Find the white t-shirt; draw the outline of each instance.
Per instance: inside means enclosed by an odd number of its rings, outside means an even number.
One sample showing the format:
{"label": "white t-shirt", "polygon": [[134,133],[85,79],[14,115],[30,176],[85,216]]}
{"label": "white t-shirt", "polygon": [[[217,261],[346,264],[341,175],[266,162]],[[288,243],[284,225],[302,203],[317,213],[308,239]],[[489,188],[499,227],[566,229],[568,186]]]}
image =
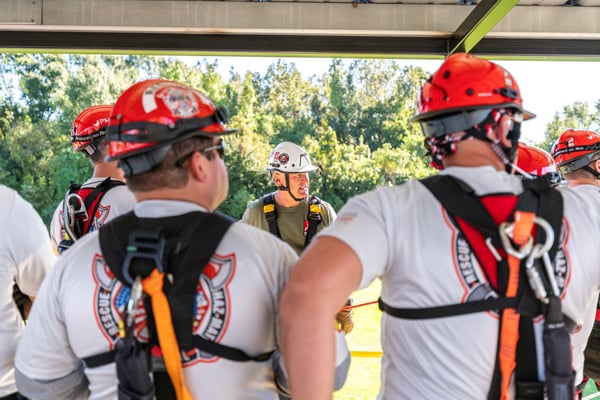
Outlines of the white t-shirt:
{"label": "white t-shirt", "polygon": [[[117,333],[117,323],[129,297],[129,289],[114,279],[103,259],[100,248],[98,231],[85,236],[59,258],[55,269],[42,286],[16,357],[16,368],[29,378],[47,380],[65,376],[76,367],[78,360],[113,349]],[[279,297],[291,269],[298,257],[291,247],[269,233],[245,224],[233,223],[224,236],[203,273],[197,299],[198,305],[194,333],[209,336],[220,343],[240,349],[252,356],[273,350],[276,346],[276,319]],[[277,399],[270,362],[236,362],[204,354],[187,354],[184,369],[185,381],[193,399]],[[114,363],[96,368],[86,369],[92,399],[116,399],[116,373]],[[156,218],[203,210],[194,204],[185,202],[151,200],[137,204],[134,211],[138,217]],[[143,315],[136,324],[136,331],[143,337],[145,321]]]}
{"label": "white t-shirt", "polygon": [[[101,199],[91,225],[90,226],[90,232],[95,230],[112,219],[120,215],[131,211],[136,203],[136,200],[132,193],[124,184],[120,186],[116,186],[107,191]],[[53,215],[50,226],[50,235],[53,246],[56,252],[59,244],[64,236],[65,232],[63,224],[63,198],[57,207]],[[81,187],[84,188],[95,188],[106,179],[105,177],[89,178]]]}
{"label": "white t-shirt", "polygon": [[[448,305],[481,299],[491,289],[476,259],[464,245],[457,241],[457,231],[434,196],[419,181],[411,181],[401,186],[380,188],[351,199],[340,212],[336,221],[320,234],[339,238],[354,250],[362,265],[361,289],[367,287],[376,277],[382,280],[381,297],[386,304],[398,308],[421,308]],[[381,399],[412,399],[425,397],[462,400],[486,398],[491,383],[497,349],[499,317],[491,311],[452,317],[416,320],[400,319],[384,313],[382,319],[382,346],[383,350]],[[556,270],[560,271],[559,286],[563,289],[563,311],[579,324],[583,323],[588,309],[594,305],[600,283],[600,202],[566,188],[563,192],[565,212],[564,252],[557,255]],[[506,193],[517,194],[523,190],[520,179],[489,167],[465,168],[446,168],[442,173],[456,176],[470,185],[478,195]],[[583,347],[574,350],[576,368],[581,377]],[[536,326],[538,335],[543,325],[540,320]]]}
{"label": "white t-shirt", "polygon": [[8,395],[17,391],[14,378],[14,368],[13,363],[18,341],[24,328],[24,324],[12,296],[15,281],[23,293],[30,296],[36,296],[39,288],[43,280],[56,260],[52,250],[47,230],[42,220],[31,204],[26,201],[15,191],[0,184],[0,341],[0,397]]}

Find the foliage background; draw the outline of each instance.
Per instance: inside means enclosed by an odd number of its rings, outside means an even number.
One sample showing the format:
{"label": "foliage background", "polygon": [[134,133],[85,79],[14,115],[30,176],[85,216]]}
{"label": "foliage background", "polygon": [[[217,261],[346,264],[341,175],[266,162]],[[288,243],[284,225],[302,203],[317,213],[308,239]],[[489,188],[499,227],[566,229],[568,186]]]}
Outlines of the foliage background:
{"label": "foliage background", "polygon": [[239,133],[228,138],[227,162],[230,176],[230,195],[220,210],[237,218],[241,216],[248,202],[273,189],[265,168],[270,150],[279,142],[288,140],[303,145],[322,170],[312,176],[312,191],[339,209],[349,197],[381,185],[390,185],[430,174],[421,144],[422,140],[419,127],[410,121],[416,110],[416,95],[426,72],[419,68],[401,68],[391,60],[354,60],[348,66],[334,58],[324,75],[304,79],[295,64],[279,60],[270,65],[264,75],[249,71],[243,74],[232,71],[226,79],[219,74],[218,63],[201,59],[194,66],[169,57],[36,54],[0,54],[0,182],[17,190],[34,205],[47,223],[71,180],[82,182],[92,174],[91,165],[83,156],[70,151],[70,130],[73,119],[83,109],[95,104],[112,103],[124,89],[139,80],[157,77],[179,81],[205,91],[215,104],[225,106],[229,113],[229,126],[239,129]]}
{"label": "foliage background", "polygon": [[[434,173],[427,165],[419,127],[410,121],[416,110],[418,89],[428,73],[417,67],[400,68],[394,61],[366,59],[346,63],[334,58],[323,75],[304,79],[294,64],[279,60],[271,64],[264,75],[250,71],[241,74],[232,70],[227,77],[220,76],[218,63],[199,60],[194,66],[169,57],[35,54],[0,54],[0,182],[17,190],[32,203],[47,224],[71,180],[83,183],[93,172],[90,163],[82,156],[71,152],[70,133],[72,121],[79,112],[91,105],[114,102],[122,91],[138,80],[157,77],[180,81],[202,90],[218,105],[224,105],[229,112],[229,126],[239,129],[239,134],[229,137],[227,158],[230,180],[230,195],[220,210],[236,218],[241,216],[248,202],[273,189],[265,169],[268,154],[277,143],[288,140],[298,143],[307,149],[315,163],[321,166],[321,172],[312,176],[312,191],[339,209],[349,197],[381,185],[392,185]],[[595,129],[600,125],[600,100],[590,110],[584,101],[566,105],[547,126],[544,139],[539,145],[547,151],[566,128]],[[336,399],[373,399],[379,386],[379,358],[356,358],[345,387],[335,395]],[[379,311],[373,306],[356,309],[357,328],[348,337],[351,350],[379,350]],[[374,286],[354,294],[358,304],[376,299],[380,287]]]}
{"label": "foliage background", "polygon": [[[83,156],[70,151],[70,125],[79,112],[90,105],[114,102],[122,91],[139,80],[158,77],[180,81],[204,91],[216,104],[225,106],[229,113],[229,125],[239,130],[238,134],[229,137],[227,161],[230,178],[230,195],[220,210],[236,218],[241,216],[248,202],[273,189],[265,169],[266,160],[272,148],[281,141],[288,140],[302,145],[321,168],[312,178],[312,191],[339,209],[349,197],[382,185],[392,185],[434,173],[427,165],[419,126],[410,121],[416,110],[418,90],[429,73],[418,67],[400,67],[395,61],[382,59],[332,60],[326,72],[305,80],[293,62],[280,59],[272,63],[263,74],[249,70],[242,74],[232,70],[226,78],[221,75],[218,62],[199,59],[193,66],[177,58],[158,56],[127,56],[0,53],[0,182],[17,190],[34,205],[46,223],[71,181],[84,182],[92,173],[91,165]],[[561,132],[570,127],[595,129],[600,123],[600,101],[589,110],[587,103],[579,102],[564,107],[546,128],[545,138],[539,145],[548,151]]]}

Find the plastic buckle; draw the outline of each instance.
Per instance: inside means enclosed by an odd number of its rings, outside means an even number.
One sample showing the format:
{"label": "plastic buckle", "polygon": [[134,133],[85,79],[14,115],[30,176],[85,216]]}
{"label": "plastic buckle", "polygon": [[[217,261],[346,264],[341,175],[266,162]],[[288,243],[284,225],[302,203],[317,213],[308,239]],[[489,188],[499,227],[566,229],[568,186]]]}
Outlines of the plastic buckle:
{"label": "plastic buckle", "polygon": [[135,231],[130,233],[127,248],[127,252],[123,264],[122,270],[125,281],[130,285],[134,285],[134,279],[131,275],[130,271],[133,260],[140,259],[144,259],[153,261],[155,267],[160,273],[164,272],[164,267],[163,263],[166,241],[162,235],[161,231],[157,229],[152,231],[142,230]]}

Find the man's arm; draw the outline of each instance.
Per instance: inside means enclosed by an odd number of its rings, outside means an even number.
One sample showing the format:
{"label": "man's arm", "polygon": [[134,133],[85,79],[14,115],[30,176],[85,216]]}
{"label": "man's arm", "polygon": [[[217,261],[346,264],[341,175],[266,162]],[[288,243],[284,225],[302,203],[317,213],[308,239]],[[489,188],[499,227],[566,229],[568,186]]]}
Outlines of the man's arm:
{"label": "man's arm", "polygon": [[352,249],[340,240],[326,236],[317,238],[303,254],[293,271],[281,297],[279,316],[282,352],[285,363],[294,400],[309,400],[330,399],[334,388],[334,380],[336,360],[334,318],[337,312],[346,302],[351,293],[358,288],[362,271],[359,259]]}

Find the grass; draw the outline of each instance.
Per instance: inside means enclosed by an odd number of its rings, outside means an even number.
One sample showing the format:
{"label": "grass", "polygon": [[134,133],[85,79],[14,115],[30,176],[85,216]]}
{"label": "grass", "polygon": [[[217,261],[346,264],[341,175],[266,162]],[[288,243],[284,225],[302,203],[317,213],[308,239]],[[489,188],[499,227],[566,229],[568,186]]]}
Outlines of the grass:
{"label": "grass", "polygon": [[[380,382],[380,357],[360,357],[353,354],[349,374],[344,387],[334,394],[334,400],[356,400],[375,399],[379,390]],[[346,336],[350,352],[361,351],[369,351],[380,352],[380,328],[381,312],[375,304],[354,308],[354,330]],[[367,303],[377,300],[379,296],[381,286],[379,281],[376,281],[367,288],[356,292],[352,295],[355,305]]]}

